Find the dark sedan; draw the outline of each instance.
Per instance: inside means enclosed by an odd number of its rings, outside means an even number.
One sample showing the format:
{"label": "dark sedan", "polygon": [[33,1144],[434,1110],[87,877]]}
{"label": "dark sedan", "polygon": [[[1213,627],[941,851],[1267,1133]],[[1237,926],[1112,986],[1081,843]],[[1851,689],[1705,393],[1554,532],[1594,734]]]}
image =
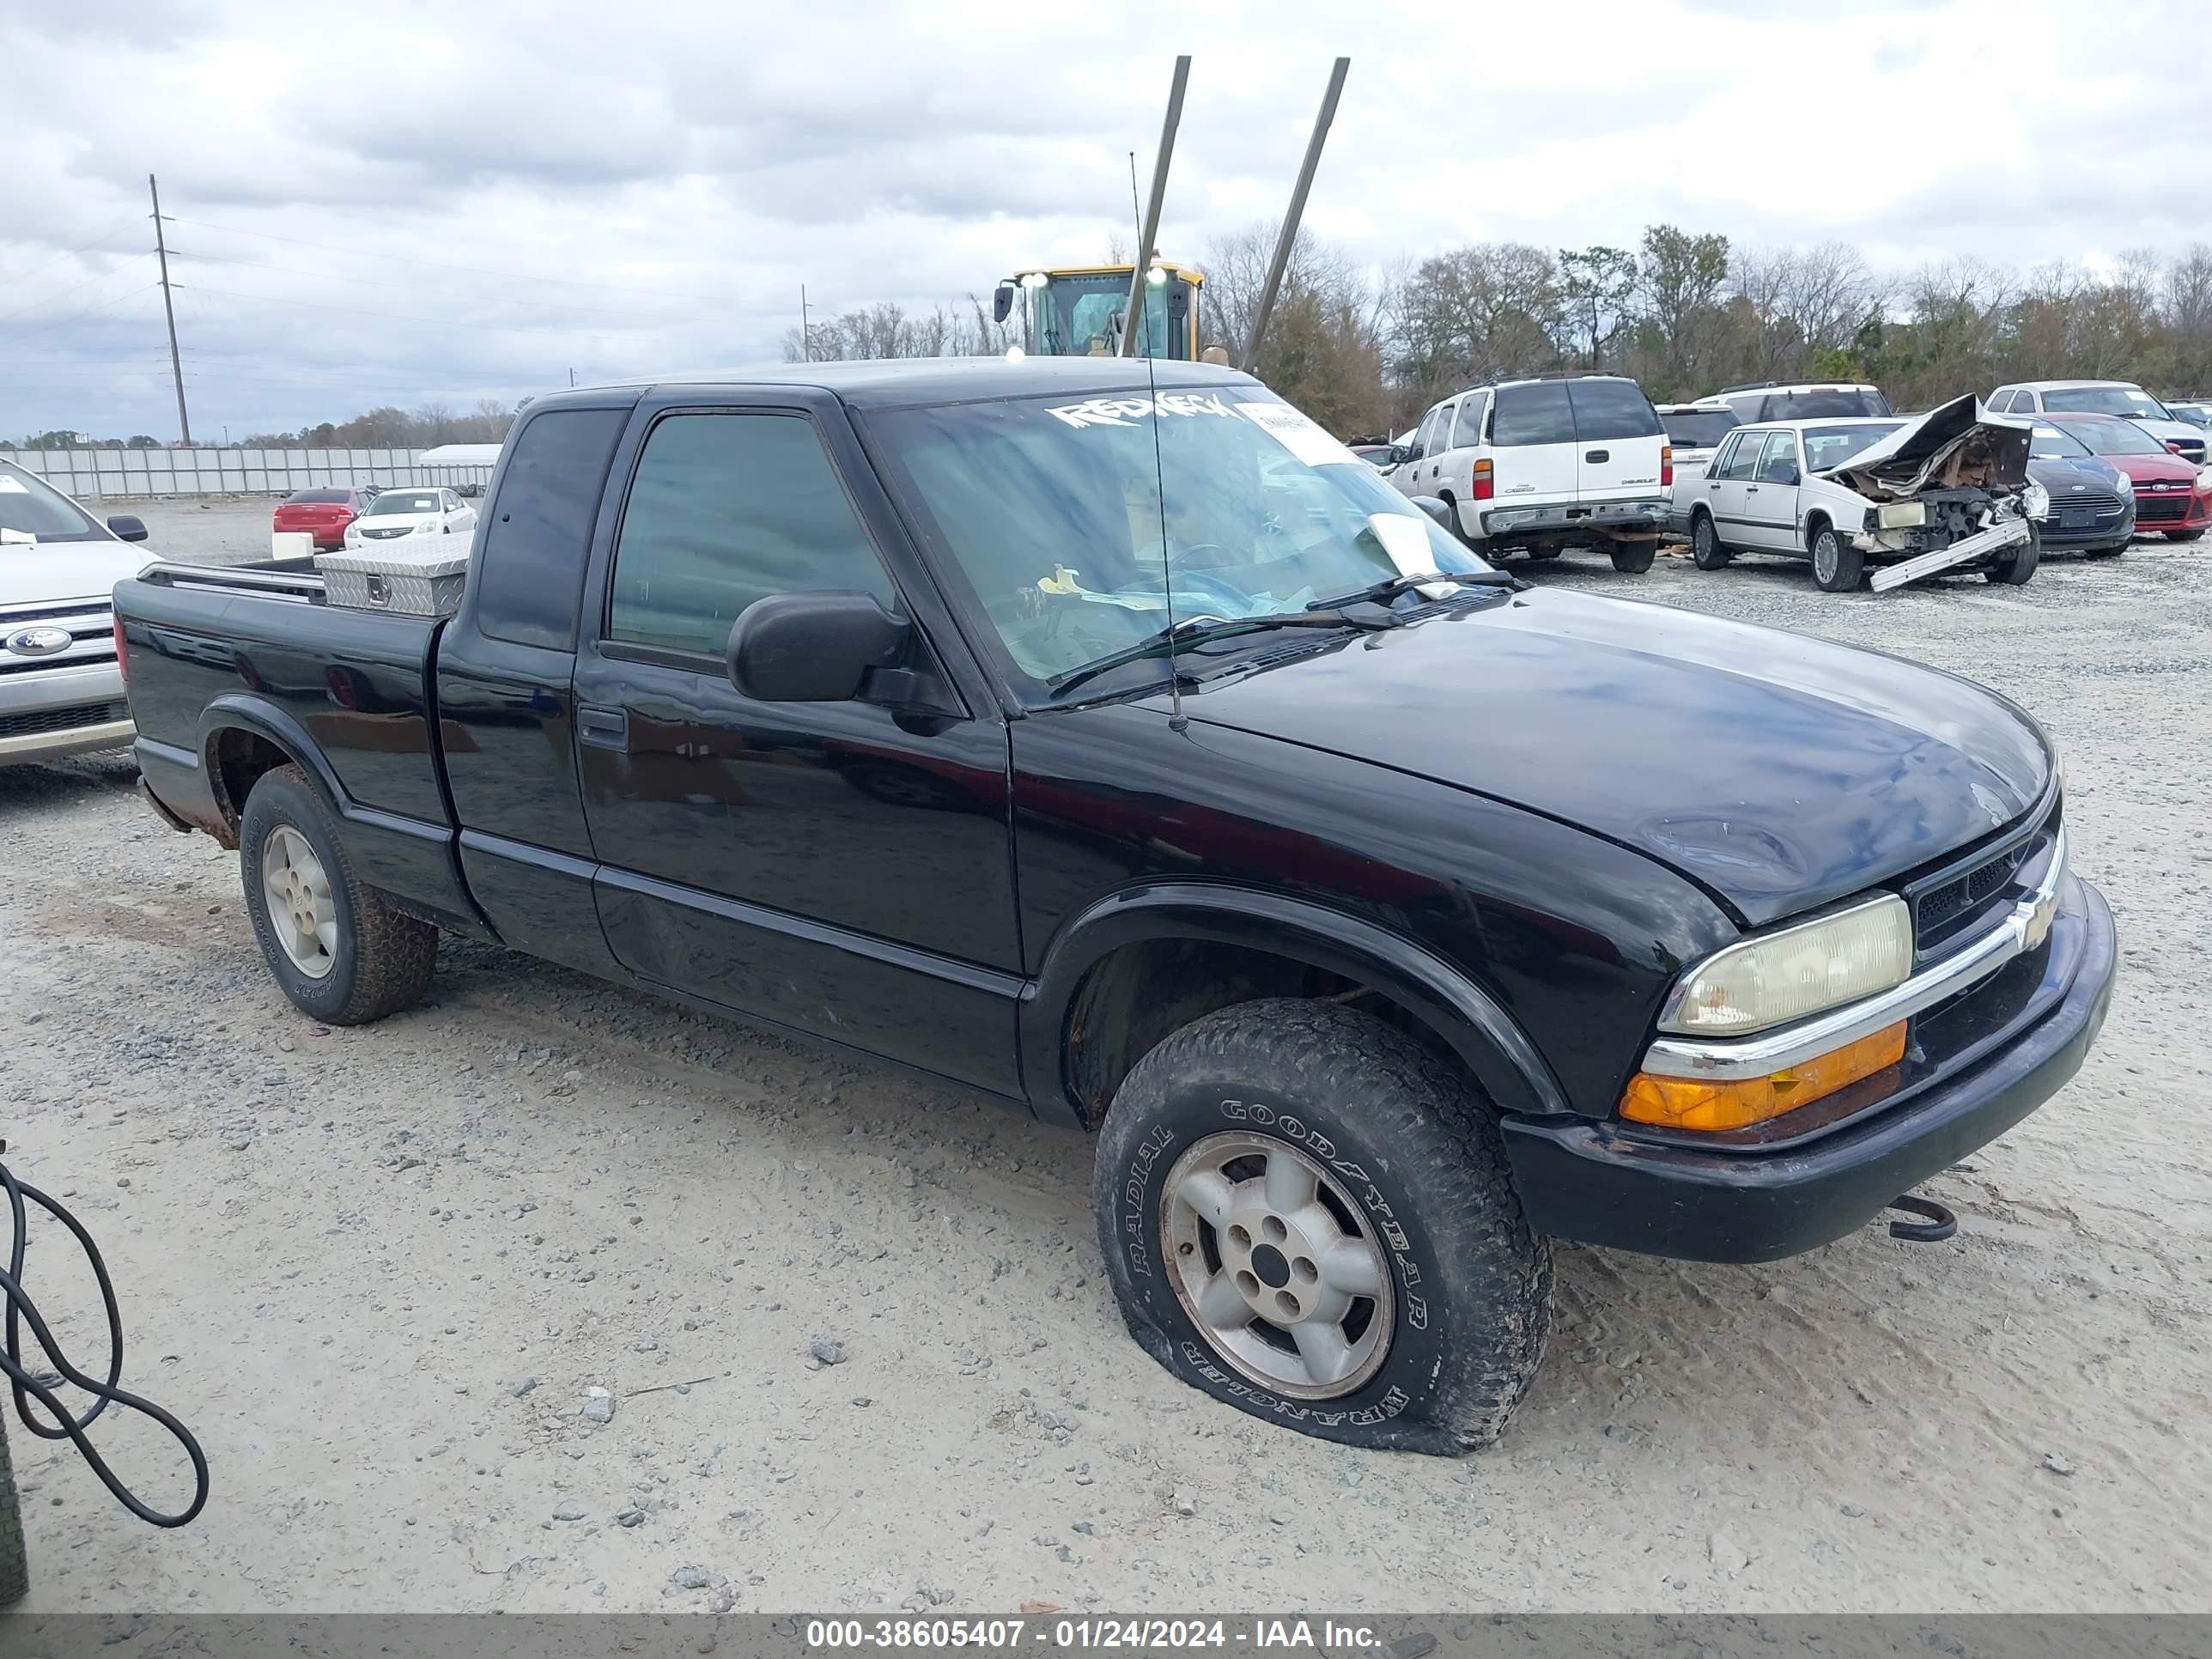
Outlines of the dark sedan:
{"label": "dark sedan", "polygon": [[2051,506],[2041,527],[2040,538],[2043,550],[2080,550],[2094,557],[2124,553],[2134,532],[2136,516],[2136,497],[2129,479],[2112,463],[2099,457],[2076,438],[2056,427],[2039,423],[2035,428],[2028,466],[2030,477],[2050,494]]}

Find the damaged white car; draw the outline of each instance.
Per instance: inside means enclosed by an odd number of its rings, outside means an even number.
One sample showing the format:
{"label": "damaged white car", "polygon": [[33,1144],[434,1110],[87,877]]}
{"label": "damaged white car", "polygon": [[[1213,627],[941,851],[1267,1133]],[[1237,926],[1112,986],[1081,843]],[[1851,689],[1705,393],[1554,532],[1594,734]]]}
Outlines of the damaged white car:
{"label": "damaged white car", "polygon": [[1870,585],[1879,592],[1941,573],[1979,570],[1990,580],[2019,586],[2031,579],[2040,557],[2039,525],[2049,510],[2049,494],[2027,475],[2031,428],[1981,413],[1971,393],[1911,419],[1846,418],[1768,422],[1740,428],[1728,434],[1704,475],[1677,484],[1674,521],[1687,524],[1695,563],[1711,570],[1747,551],[1808,559],[1819,586],[1828,592],[1855,591],[1872,568]]}

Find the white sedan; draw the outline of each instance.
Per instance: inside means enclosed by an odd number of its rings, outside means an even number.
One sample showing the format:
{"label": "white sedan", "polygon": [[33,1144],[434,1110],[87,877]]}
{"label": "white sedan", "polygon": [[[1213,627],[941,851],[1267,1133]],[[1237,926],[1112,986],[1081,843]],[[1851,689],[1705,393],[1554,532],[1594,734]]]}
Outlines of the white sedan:
{"label": "white sedan", "polygon": [[1673,510],[1689,532],[1695,565],[1714,570],[1744,551],[1776,554],[1810,561],[1817,585],[1827,592],[1851,592],[1865,579],[1877,592],[1947,571],[1978,568],[1992,581],[2019,585],[2030,580],[2040,557],[2039,523],[2049,509],[2048,492],[2027,476],[2031,427],[1984,414],[1970,393],[1916,418],[1790,420],[1740,427],[1725,436],[1704,474],[1676,482]]}
{"label": "white sedan", "polygon": [[479,515],[449,487],[386,489],[347,528],[343,542],[348,550],[356,550],[404,538],[466,536],[472,534]]}

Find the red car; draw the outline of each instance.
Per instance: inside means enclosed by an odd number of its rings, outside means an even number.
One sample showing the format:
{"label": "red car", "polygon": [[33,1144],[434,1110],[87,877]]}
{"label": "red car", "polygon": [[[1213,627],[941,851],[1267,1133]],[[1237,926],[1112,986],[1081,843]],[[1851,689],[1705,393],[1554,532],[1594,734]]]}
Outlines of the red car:
{"label": "red car", "polygon": [[2163,532],[2170,541],[2185,542],[2197,540],[2212,523],[2212,465],[2202,467],[2171,453],[2161,442],[2130,420],[2102,414],[2046,412],[2039,419],[2064,431],[2127,475],[2135,486],[2137,534]]}
{"label": "red car", "polygon": [[368,509],[374,492],[358,488],[333,487],[301,490],[293,494],[276,507],[272,527],[275,532],[303,532],[311,534],[317,550],[342,550],[347,527]]}

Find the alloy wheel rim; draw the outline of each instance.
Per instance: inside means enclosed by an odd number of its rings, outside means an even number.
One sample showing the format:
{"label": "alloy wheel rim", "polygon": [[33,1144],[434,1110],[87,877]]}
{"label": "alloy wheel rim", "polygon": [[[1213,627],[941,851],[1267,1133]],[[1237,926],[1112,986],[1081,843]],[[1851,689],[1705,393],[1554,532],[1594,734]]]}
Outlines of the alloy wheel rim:
{"label": "alloy wheel rim", "polygon": [[263,849],[263,886],[268,919],[278,944],[294,967],[308,978],[323,979],[335,968],[337,943],[337,911],[327,873],[306,837],[289,824],[273,828]]}
{"label": "alloy wheel rim", "polygon": [[1209,1135],[1186,1150],[1163,1182],[1161,1231],[1168,1277],[1188,1316],[1217,1357],[1247,1380],[1287,1396],[1322,1401],[1352,1394],[1370,1382],[1382,1365],[1395,1334],[1395,1303],[1390,1267],[1376,1231],[1346,1189],[1319,1162],[1285,1140],[1242,1131]]}
{"label": "alloy wheel rim", "polygon": [[1823,532],[1814,541],[1814,562],[1816,573],[1823,581],[1832,581],[1837,573],[1837,545],[1832,532]]}

